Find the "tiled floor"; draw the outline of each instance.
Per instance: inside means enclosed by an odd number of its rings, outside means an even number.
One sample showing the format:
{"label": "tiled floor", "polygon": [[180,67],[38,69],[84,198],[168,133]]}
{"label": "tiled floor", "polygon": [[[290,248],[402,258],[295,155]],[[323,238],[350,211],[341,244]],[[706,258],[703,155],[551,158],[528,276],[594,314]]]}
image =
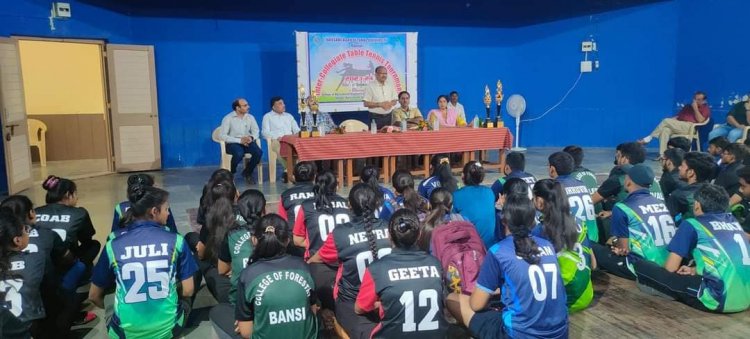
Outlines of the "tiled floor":
{"label": "tiled floor", "polygon": [[[88,210],[97,229],[96,238],[103,242],[110,230],[114,204],[125,199],[126,181],[128,174],[111,174],[75,180],[78,186],[79,204]],[[150,173],[155,177],[157,186],[164,188],[170,192],[170,204],[180,232],[185,234],[189,229],[189,221],[186,209],[197,207],[203,185],[215,168],[211,167],[159,171]],[[208,310],[214,302],[204,287],[200,292],[194,307],[194,314],[199,322],[199,326],[189,329],[186,338],[213,338],[213,331],[207,319]],[[612,166],[614,149],[587,149],[583,164],[599,175],[600,181],[604,179]],[[540,178],[548,177],[547,170],[547,156],[560,149],[544,148],[535,148],[527,150],[527,170]],[[69,176],[77,176],[84,175],[81,169],[96,168],[96,163],[86,164],[80,163],[69,166],[49,162],[46,169],[35,168],[35,175],[40,178],[42,173]],[[272,184],[266,183],[261,184],[261,190],[265,193],[269,203],[277,203],[280,194],[287,186],[279,182]],[[79,331],[84,338],[101,338],[107,336],[102,318],[104,311],[96,310],[100,317],[94,324],[93,329]],[[44,203],[44,191],[40,185],[36,185],[22,193],[28,195],[38,207]],[[653,167],[658,176],[661,172],[658,162],[648,160],[645,162]],[[493,172],[487,175],[485,182],[490,183],[497,179],[500,174]],[[248,188],[244,181],[237,179],[238,189],[243,190]],[[349,188],[343,188],[341,193],[346,194]],[[656,154],[651,154],[648,159],[653,159]]]}

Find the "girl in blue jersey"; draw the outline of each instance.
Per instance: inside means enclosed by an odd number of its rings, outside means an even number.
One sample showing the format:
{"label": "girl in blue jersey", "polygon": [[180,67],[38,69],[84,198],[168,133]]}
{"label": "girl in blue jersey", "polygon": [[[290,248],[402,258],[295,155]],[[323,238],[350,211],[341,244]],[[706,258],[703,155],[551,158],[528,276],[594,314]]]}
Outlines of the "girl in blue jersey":
{"label": "girl in blue jersey", "polygon": [[365,166],[360,173],[360,178],[361,182],[370,186],[373,190],[382,194],[379,198],[379,206],[375,214],[375,216],[383,220],[388,221],[396,208],[395,196],[392,191],[379,184],[380,173],[378,168],[374,166]]}
{"label": "girl in blue jersey", "polygon": [[517,194],[524,194],[524,192],[528,192],[530,188],[523,178],[513,177],[515,178],[508,178],[503,185],[495,205],[495,235],[498,240],[503,240],[505,237],[505,231],[502,220],[503,216],[502,207],[509,196]]}
{"label": "girl in blue jersey", "polygon": [[[460,321],[468,327],[474,337],[481,338],[518,338],[529,337],[552,338],[568,338],[568,318],[565,293],[554,247],[549,241],[531,235],[530,231],[534,224],[535,209],[527,194],[511,196],[507,197],[503,212],[503,219],[507,236],[504,240],[491,247],[482,265],[474,292],[469,296],[453,293],[447,297],[447,305],[450,312]],[[487,309],[491,296],[500,293],[504,308],[501,310]]]}
{"label": "girl in blue jersey", "polygon": [[198,269],[189,248],[181,235],[169,232],[162,227],[166,222],[169,212],[168,193],[161,189],[145,186],[135,192],[133,204],[125,213],[123,221],[127,226],[127,231],[108,241],[94,271],[89,298],[98,307],[103,308],[104,291],[115,284],[115,294],[114,313],[108,324],[109,336],[115,338],[176,338],[184,327],[190,308],[190,300],[194,291],[194,282],[193,275]]}
{"label": "girl in blue jersey", "polygon": [[484,169],[480,163],[476,161],[471,161],[464,165],[462,179],[465,186],[453,193],[454,201],[453,209],[455,213],[459,213],[467,220],[474,224],[478,232],[484,243],[486,248],[491,247],[498,240],[495,235],[495,220],[494,209],[495,201],[494,194],[490,188],[485,186],[481,185],[485,175]]}
{"label": "girl in blue jersey", "polygon": [[449,156],[444,154],[440,154],[433,156],[430,163],[431,171],[430,177],[423,180],[418,187],[418,191],[421,196],[429,200],[433,190],[439,187],[446,188],[451,193],[455,192],[458,188],[457,180],[452,175]]}
{"label": "girl in blue jersey", "polygon": [[[143,173],[129,175],[127,182],[127,192],[128,200],[122,202],[116,205],[114,209],[114,213],[111,232],[113,232],[119,229],[120,220],[125,211],[130,207],[132,194],[136,186],[154,186],[154,179],[151,175]],[[167,226],[171,232],[177,233],[176,223],[170,210],[170,215],[165,226]]]}
{"label": "girl in blue jersey", "polygon": [[420,221],[424,219],[429,210],[429,200],[419,195],[415,188],[415,183],[413,177],[409,171],[405,170],[398,170],[393,173],[391,182],[396,193],[395,201],[396,205],[396,209],[405,208],[409,209],[416,213],[419,217]]}

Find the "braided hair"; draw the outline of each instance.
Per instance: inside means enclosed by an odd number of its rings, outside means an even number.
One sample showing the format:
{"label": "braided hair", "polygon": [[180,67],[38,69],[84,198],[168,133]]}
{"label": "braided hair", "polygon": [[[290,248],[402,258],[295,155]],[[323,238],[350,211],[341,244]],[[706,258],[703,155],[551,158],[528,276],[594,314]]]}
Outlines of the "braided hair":
{"label": "braided hair", "polygon": [[265,212],[266,199],[264,195],[261,191],[254,189],[248,189],[241,194],[237,202],[237,208],[239,212],[239,221],[235,223],[234,228],[244,227],[254,231],[254,228],[260,221]]}
{"label": "braided hair", "polygon": [[374,259],[378,259],[376,239],[373,230],[373,223],[377,220],[374,214],[378,206],[378,197],[382,197],[379,191],[376,192],[371,186],[363,183],[359,183],[352,188],[349,195],[349,202],[354,216],[364,218],[364,230]]}
{"label": "braided hair", "polygon": [[513,237],[513,241],[516,255],[530,264],[537,264],[540,260],[540,251],[538,246],[531,236],[531,229],[534,225],[535,210],[533,205],[526,195],[510,195],[506,200],[503,210],[503,222],[510,232]]}
{"label": "braided hair", "polygon": [[409,171],[405,170],[397,170],[392,176],[392,183],[395,190],[403,196],[403,201],[404,207],[418,213],[426,212],[428,208],[426,201],[422,198],[414,188],[415,184],[413,177]]}
{"label": "braided hair", "polygon": [[383,204],[384,200],[383,194],[381,194],[381,188],[379,184],[379,180],[380,174],[378,167],[374,166],[365,166],[362,170],[360,174],[360,181],[365,184],[369,185],[373,191],[377,192],[377,202],[376,206],[380,206]]}
{"label": "braided hair", "polygon": [[430,197],[430,201],[431,211],[425,218],[423,222],[424,226],[419,244],[421,249],[427,251],[429,250],[431,238],[431,234],[435,228],[443,224],[446,216],[450,214],[453,207],[453,200],[452,193],[444,187],[434,189]]}

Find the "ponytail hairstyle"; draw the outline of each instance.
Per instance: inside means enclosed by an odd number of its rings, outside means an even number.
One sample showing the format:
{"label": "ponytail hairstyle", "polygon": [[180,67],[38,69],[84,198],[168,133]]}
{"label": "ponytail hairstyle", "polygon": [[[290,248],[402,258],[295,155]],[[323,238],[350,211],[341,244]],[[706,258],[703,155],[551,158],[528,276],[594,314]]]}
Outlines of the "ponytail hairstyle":
{"label": "ponytail hairstyle", "polygon": [[285,254],[290,238],[290,232],[287,222],[280,215],[271,213],[273,214],[267,214],[260,219],[260,222],[256,223],[253,232],[253,237],[258,241],[250,258],[249,263],[253,263],[265,258],[271,258]]}
{"label": "ponytail hairstyle", "polygon": [[428,208],[426,202],[418,193],[414,188],[415,184],[414,180],[410,172],[405,170],[396,170],[392,176],[392,183],[394,188],[399,194],[403,196],[403,200],[404,208],[410,209],[416,213],[422,213],[427,212]]}
{"label": "ponytail hairstyle", "polygon": [[[17,246],[15,242],[15,238],[24,236],[24,228],[23,224],[9,208],[4,207],[0,209],[0,281],[5,280],[9,278],[13,279],[20,278],[10,273],[11,265],[10,258]],[[5,292],[0,290],[0,300],[5,300]]]}
{"label": "ponytail hairstyle", "polygon": [[0,208],[6,208],[16,216],[20,220],[22,224],[33,224],[36,222],[32,217],[34,212],[33,208],[33,204],[31,200],[26,196],[22,195],[12,195],[3,200],[0,204]]}
{"label": "ponytail hairstyle", "polygon": [[530,264],[537,264],[540,260],[540,251],[538,245],[531,236],[531,229],[534,225],[535,208],[527,195],[510,195],[506,200],[503,210],[503,223],[508,229],[513,237],[513,241],[516,255]]}
{"label": "ponytail hairstyle", "polygon": [[132,202],[131,197],[132,191],[138,186],[154,186],[154,178],[150,175],[143,173],[139,173],[135,174],[129,176],[127,180],[127,190],[128,200]]}
{"label": "ponytail hairstyle", "polygon": [[293,173],[294,177],[296,183],[303,183],[312,182],[316,176],[316,171],[317,167],[313,162],[309,161],[303,161],[297,163],[294,167]]}
{"label": "ponytail hairstyle", "polygon": [[543,179],[535,183],[533,190],[535,199],[543,199],[543,207],[539,210],[542,214],[542,222],[544,234],[551,240],[556,252],[564,250],[573,250],[577,241],[579,230],[575,219],[570,213],[570,208],[566,193],[560,183],[551,179]]}
{"label": "ponytail hairstyle", "polygon": [[77,192],[77,188],[76,184],[72,181],[68,179],[62,178],[52,175],[50,175],[43,181],[42,186],[47,192],[45,198],[45,202],[48,204],[57,203],[65,199],[66,196],[71,196]]}
{"label": "ponytail hairstyle", "polygon": [[463,169],[463,174],[462,178],[465,185],[470,186],[476,186],[481,184],[484,179],[485,173],[483,168],[480,162],[476,161],[470,161],[466,163]]}
{"label": "ponytail hairstyle", "polygon": [[206,183],[203,188],[202,193],[200,200],[199,210],[203,210],[204,214],[207,208],[204,201],[209,194],[210,190],[216,184],[220,182],[233,182],[233,174],[229,170],[223,169],[216,169],[212,174],[209,179]]}
{"label": "ponytail hairstyle", "polygon": [[432,169],[431,176],[437,177],[441,184],[441,187],[445,188],[451,193],[456,191],[458,187],[456,179],[453,177],[449,159],[448,155],[443,154],[439,154],[432,157],[431,162]]}
{"label": "ponytail hairstyle", "polygon": [[234,208],[234,204],[237,193],[235,186],[232,182],[219,182],[212,188],[207,200],[210,200],[206,214],[206,224],[202,227],[207,227],[208,233],[207,243],[205,244],[205,255],[209,260],[213,261],[217,259],[218,251],[225,238],[227,231],[234,227],[236,217]]}
{"label": "ponytail hairstyle", "polygon": [[384,201],[384,199],[379,182],[379,175],[380,177],[379,169],[375,166],[365,166],[362,170],[360,174],[360,179],[361,183],[367,184],[369,186],[376,192],[378,193],[377,204],[378,207],[382,205]]}
{"label": "ponytail hairstyle", "polygon": [[245,227],[254,231],[255,227],[260,221],[266,210],[265,211],[266,200],[264,195],[261,191],[254,189],[248,189],[241,194],[237,202],[237,208],[241,217],[244,221],[244,223],[240,222],[235,223],[235,228],[240,227]]}
{"label": "ponytail hairstyle", "polygon": [[314,196],[314,205],[317,210],[321,210],[329,214],[333,214],[333,208],[331,202],[331,198],[335,195],[338,184],[336,176],[330,171],[324,171],[315,176],[315,183],[313,188]]}
{"label": "ponytail hairstyle", "polygon": [[421,249],[426,251],[429,250],[432,231],[442,224],[445,216],[450,214],[453,206],[453,200],[452,193],[443,187],[435,188],[430,197],[430,201],[431,211],[425,218],[423,222],[424,226],[420,240],[419,245]]}
{"label": "ponytail hairstyle", "polygon": [[421,231],[420,223],[417,215],[414,211],[407,209],[400,209],[393,214],[390,220],[388,229],[390,238],[396,248],[405,249],[411,248],[419,240]]}
{"label": "ponytail hairstyle", "polygon": [[359,183],[352,188],[349,195],[349,203],[354,216],[364,218],[364,228],[371,252],[372,252],[373,259],[378,259],[376,239],[373,233],[373,223],[377,220],[374,214],[380,204],[378,197],[382,198],[382,194],[379,189],[376,192],[370,185],[363,183]]}
{"label": "ponytail hairstyle", "polygon": [[149,216],[148,214],[151,209],[154,208],[160,209],[163,204],[168,201],[169,193],[161,189],[148,186],[138,186],[134,191],[131,206],[124,214],[120,221],[120,227],[126,227],[135,220],[147,220]]}

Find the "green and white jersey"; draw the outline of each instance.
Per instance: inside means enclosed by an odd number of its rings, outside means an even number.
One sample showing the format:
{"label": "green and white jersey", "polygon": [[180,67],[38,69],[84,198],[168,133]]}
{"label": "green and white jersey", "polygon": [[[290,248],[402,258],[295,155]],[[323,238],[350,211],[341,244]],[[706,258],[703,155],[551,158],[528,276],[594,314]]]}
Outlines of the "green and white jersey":
{"label": "green and white jersey", "polygon": [[105,290],[116,282],[114,313],[108,324],[109,336],[113,338],[171,338],[173,329],[185,323],[185,310],[180,308],[177,284],[186,279],[191,279],[196,270],[197,266],[187,245],[182,236],[165,230],[162,226],[150,221],[136,221],[128,226],[126,230],[109,240],[105,246],[105,254],[101,256],[93,272],[92,283]]}
{"label": "green and white jersey", "polygon": [[696,263],[696,272],[703,277],[701,287],[698,292],[698,297],[708,309],[724,313],[740,312],[746,310],[750,305],[750,243],[747,235],[733,216],[729,213],[706,214],[683,221],[669,246],[669,251],[686,258],[692,256]]}
{"label": "green and white jersey", "polygon": [[630,249],[630,253],[627,258],[628,268],[634,273],[633,262],[640,260],[649,260],[660,266],[664,265],[669,254],[667,248],[676,231],[675,224],[664,202],[654,197],[645,188],[632,193],[622,202],[616,203],[612,211],[611,226],[612,235],[619,238],[627,238]]}
{"label": "green and white jersey", "polygon": [[317,338],[319,330],[316,316],[311,312],[311,306],[318,301],[314,293],[314,283],[306,263],[301,258],[283,255],[272,258],[264,259],[252,263],[242,272],[238,285],[236,312],[235,316],[238,321],[253,321],[253,328],[252,337],[257,339],[264,338],[283,339],[288,338]]}
{"label": "green and white jersey", "polygon": [[598,182],[596,177],[594,173],[587,169],[583,167],[579,167],[574,170],[571,174],[573,178],[582,182],[583,182],[589,191],[589,194],[592,195],[597,191],[598,186]]}
{"label": "green and white jersey", "polygon": [[232,274],[230,279],[231,285],[229,292],[229,299],[230,303],[235,304],[237,299],[237,286],[241,273],[247,265],[249,260],[253,253],[254,247],[251,240],[252,234],[249,228],[245,226],[240,226],[229,231],[223,244],[218,254],[218,259],[231,265]]}
{"label": "green and white jersey", "polygon": [[571,313],[585,309],[591,302],[593,298],[593,287],[591,279],[591,263],[592,251],[587,234],[586,226],[578,219],[579,229],[579,237],[573,250],[563,250],[557,253],[558,262],[560,267],[561,273],[567,296],[567,307]]}

